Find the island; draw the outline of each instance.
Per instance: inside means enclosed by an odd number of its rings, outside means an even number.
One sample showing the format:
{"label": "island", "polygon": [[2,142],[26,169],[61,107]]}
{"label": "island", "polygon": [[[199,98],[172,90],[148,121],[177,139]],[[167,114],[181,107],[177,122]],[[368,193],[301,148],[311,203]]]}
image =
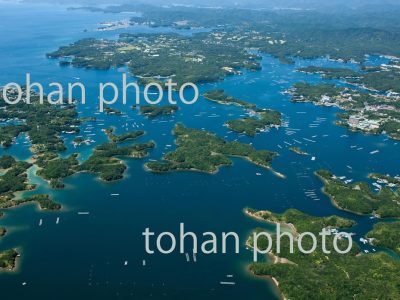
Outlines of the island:
{"label": "island", "polygon": [[327,170],[320,170],[315,173],[322,181],[324,183],[323,192],[328,195],[334,205],[340,209],[354,213],[363,215],[368,214],[383,218],[393,217],[398,219],[400,216],[400,197],[398,193],[387,187],[383,187],[377,193],[373,192],[366,182],[347,183],[342,180]]}
{"label": "island", "polygon": [[17,251],[14,249],[10,249],[5,251],[0,251],[0,270],[11,271],[12,271],[15,269],[16,259],[19,255]]}
{"label": "island", "polygon": [[260,57],[250,53],[244,48],[227,41],[222,41],[212,33],[197,33],[190,36],[185,36],[172,33],[142,34],[121,33],[118,39],[114,40],[87,38],[62,47],[55,51],[47,54],[49,58],[63,59],[67,57],[72,57],[71,66],[98,69],[108,69],[112,67],[118,67],[127,66],[131,74],[140,78],[146,78],[146,81],[173,79],[180,86],[187,82],[200,83],[220,80],[230,74],[238,74],[240,69],[257,70],[261,68],[259,61]]}
{"label": "island", "polygon": [[290,147],[289,150],[297,154],[306,156],[309,155],[307,152],[305,152],[298,147]]}
{"label": "island", "polygon": [[[4,236],[5,235],[7,231],[6,228],[2,227],[0,227],[0,237]],[[4,214],[1,212],[0,213],[0,219],[2,218]]]}
{"label": "island", "polygon": [[[319,246],[312,254],[301,254],[296,247],[294,253],[290,253],[290,245],[288,237],[281,239],[281,250],[278,257],[275,247],[268,255],[269,260],[265,262],[258,262],[250,265],[250,269],[255,275],[271,279],[279,289],[284,299],[354,299],[355,295],[357,299],[395,299],[400,296],[398,288],[400,281],[400,262],[383,252],[368,254],[360,254],[359,246],[355,243],[348,254],[340,254],[329,248],[334,236],[338,233],[338,229],[345,229],[354,225],[354,221],[336,216],[322,217],[314,217],[294,209],[290,209],[282,214],[276,214],[271,212],[246,209],[246,214],[266,223],[278,223],[291,229],[295,237],[304,232],[311,232],[317,235],[324,228],[334,234],[326,237],[327,250],[332,252],[326,255]],[[339,248],[343,249],[348,242],[343,238],[338,240]],[[263,243],[260,238],[258,245],[259,249],[266,248],[267,242]],[[305,250],[311,248],[311,241],[307,242],[303,240]],[[248,240],[248,246],[252,247],[252,236]],[[256,231],[264,230],[259,227]]]}
{"label": "island", "polygon": [[155,147],[155,142],[146,142],[148,143],[132,144],[124,147],[120,147],[115,143],[108,143],[97,146],[94,150],[92,155],[88,159],[75,168],[76,172],[80,172],[84,171],[99,174],[99,179],[106,181],[114,181],[122,179],[125,171],[127,167],[120,158],[122,157],[131,158],[142,158],[148,155],[148,150]]}
{"label": "island", "polygon": [[385,247],[392,250],[400,256],[400,221],[395,221],[393,222],[387,222],[383,223],[383,222],[375,224],[372,230],[367,233],[367,238],[371,240],[372,244],[378,246]]}
{"label": "island", "polygon": [[[240,157],[262,167],[272,170],[270,163],[278,153],[266,150],[256,150],[250,145],[237,142],[228,142],[212,133],[208,131],[188,128],[179,123],[174,128],[173,133],[176,138],[175,142],[177,146],[176,150],[168,153],[164,156],[162,161],[148,162],[145,165],[146,169],[155,172],[165,172],[182,170],[193,171],[199,171],[209,173],[215,173],[223,166],[229,166],[233,162],[228,158],[231,156]],[[275,172],[279,176],[283,177],[283,175]]]}
{"label": "island", "polygon": [[140,107],[140,114],[147,116],[149,118],[155,118],[159,116],[166,115],[171,115],[175,113],[179,109],[177,105],[167,105],[163,106],[149,105],[144,105]]}
{"label": "island", "polygon": [[121,110],[114,108],[113,108],[109,106],[104,106],[103,111],[104,109],[105,114],[110,115],[115,115],[119,116],[123,114]]}
{"label": "island", "polygon": [[237,98],[235,98],[226,94],[224,90],[218,89],[220,90],[211,90],[203,94],[204,98],[210,101],[216,102],[220,104],[231,105],[235,105],[243,107],[247,109],[253,109],[257,106],[256,105]]}
{"label": "island", "polygon": [[226,122],[227,127],[232,130],[239,133],[244,133],[248,136],[253,137],[259,132],[263,132],[269,128],[274,127],[278,128],[281,124],[281,113],[277,111],[266,109],[255,109],[249,113],[254,116],[251,117],[241,118],[240,119],[230,120]]}
{"label": "island", "polygon": [[144,135],[145,133],[144,131],[140,130],[133,131],[124,133],[120,135],[116,135],[114,134],[115,130],[115,128],[104,129],[104,131],[110,141],[110,142],[117,143],[121,143],[130,140],[136,139]]}
{"label": "island", "polygon": [[281,118],[282,114],[280,112],[268,109],[261,109],[256,107],[256,105],[240,99],[227,95],[224,90],[211,90],[203,94],[203,97],[208,100],[216,102],[220,104],[227,105],[236,105],[244,108],[248,110],[249,117],[236,119],[225,122],[226,126],[233,131],[246,134],[248,136],[253,137],[259,132],[265,131],[271,127],[276,127],[278,128],[281,124]]}

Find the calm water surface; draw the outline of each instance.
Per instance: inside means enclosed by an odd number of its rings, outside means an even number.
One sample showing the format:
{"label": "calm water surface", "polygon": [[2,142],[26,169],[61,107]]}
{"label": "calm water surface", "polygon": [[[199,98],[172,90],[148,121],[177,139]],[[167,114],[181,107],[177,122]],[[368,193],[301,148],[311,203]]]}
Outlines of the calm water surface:
{"label": "calm water surface", "polygon": [[[297,67],[309,65],[340,66],[344,64],[323,59],[312,61],[298,60],[294,66],[283,65],[269,56],[262,56],[263,71],[228,77],[225,81],[201,86],[202,91],[212,88],[223,88],[230,94],[254,103],[259,107],[276,109],[283,112],[287,127],[260,134],[254,139],[228,132],[222,123],[245,113],[240,108],[224,106],[201,100],[194,106],[183,106],[175,116],[149,121],[127,106],[119,108],[125,111],[124,117],[97,115],[97,123],[82,125],[82,135],[92,134],[95,144],[74,149],[71,144],[73,137],[66,136],[67,150],[63,156],[79,151],[81,160],[86,159],[95,145],[107,141],[101,129],[116,126],[118,134],[137,128],[144,129],[147,134],[139,141],[154,140],[158,145],[147,158],[140,160],[127,160],[128,168],[126,180],[111,184],[100,183],[92,174],[80,174],[67,179],[67,189],[60,191],[53,191],[30,169],[30,179],[41,186],[34,193],[49,193],[64,206],[61,212],[41,212],[33,205],[26,205],[7,211],[0,223],[10,230],[0,241],[0,250],[18,246],[22,255],[15,273],[0,274],[0,285],[3,299],[72,299],[204,299],[278,299],[276,289],[267,281],[254,278],[245,270],[253,255],[243,247],[247,234],[257,226],[265,226],[245,217],[242,211],[246,206],[280,212],[293,207],[315,215],[337,214],[355,219],[359,224],[353,231],[358,234],[357,239],[371,228],[374,221],[366,217],[359,217],[336,210],[320,191],[321,183],[313,174],[316,169],[327,168],[336,174],[357,180],[365,180],[369,172],[389,173],[395,176],[399,171],[399,151],[397,143],[384,136],[367,136],[334,126],[336,109],[319,107],[308,104],[293,104],[282,92],[301,79],[316,83],[323,81],[319,76],[294,72]],[[122,70],[99,71],[59,67],[57,61],[45,58],[45,54],[78,39],[88,37],[116,38],[119,32],[161,32],[161,29],[138,27],[108,32],[95,32],[100,22],[129,18],[128,14],[114,15],[74,11],[54,7],[0,4],[0,31],[2,35],[0,46],[0,85],[13,81],[24,82],[25,72],[30,72],[34,80],[46,84],[52,81],[65,83],[79,80],[87,85],[87,105],[77,107],[82,116],[92,116],[97,107],[97,87],[100,82],[120,82]],[[287,176],[286,181],[276,177],[266,170],[236,158],[232,167],[223,168],[215,175],[185,172],[162,175],[154,175],[143,170],[143,164],[150,159],[157,159],[174,147],[171,130],[176,122],[182,122],[188,126],[210,130],[227,139],[251,143],[257,148],[277,151],[280,155],[273,163],[273,167]],[[197,255],[197,262],[186,262],[185,256],[177,254],[147,256],[144,251],[144,243],[141,233],[148,226],[155,232],[166,231],[178,232],[179,222],[184,222],[187,229],[200,234],[206,231],[237,231],[242,239],[240,255]],[[10,149],[0,149],[0,154],[11,154],[21,159],[30,158],[29,144],[24,143],[25,137],[21,135]],[[299,156],[288,150],[289,144],[296,145],[315,156],[315,162],[306,156]],[[229,273],[234,276],[235,286],[221,286],[218,282],[226,280]],[[306,198],[304,190],[315,189],[318,196],[317,200]],[[380,59],[372,57],[371,64],[381,63]],[[88,211],[91,215],[77,215],[78,211]],[[162,32],[174,32],[174,29],[164,28]],[[182,34],[193,34],[189,31],[178,31]],[[43,219],[43,225],[38,227],[39,219]],[[112,193],[119,193],[120,197],[112,197]],[[375,156],[369,153],[379,149]],[[345,65],[354,69],[357,65]]]}

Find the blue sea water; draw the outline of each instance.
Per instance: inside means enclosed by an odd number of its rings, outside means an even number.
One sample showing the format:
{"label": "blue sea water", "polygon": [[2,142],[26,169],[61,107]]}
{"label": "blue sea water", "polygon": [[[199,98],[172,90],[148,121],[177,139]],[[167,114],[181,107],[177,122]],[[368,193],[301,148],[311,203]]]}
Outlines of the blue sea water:
{"label": "blue sea water", "polygon": [[[242,208],[249,207],[280,212],[293,207],[317,216],[334,214],[355,219],[359,223],[353,230],[359,238],[372,227],[374,220],[338,211],[320,191],[322,184],[312,173],[321,168],[326,168],[338,175],[357,180],[366,180],[369,172],[396,174],[400,171],[398,143],[383,136],[371,136],[350,132],[334,125],[336,109],[303,104],[294,104],[283,92],[297,81],[322,82],[319,76],[295,72],[296,68],[309,65],[359,67],[354,65],[320,59],[312,61],[297,60],[295,65],[281,65],[278,60],[264,55],[262,61],[263,70],[230,77],[219,83],[200,85],[201,92],[211,88],[223,88],[230,94],[256,104],[260,107],[276,109],[282,112],[289,127],[260,134],[252,138],[229,132],[223,125],[225,121],[244,114],[241,108],[219,105],[202,99],[193,106],[181,105],[177,115],[153,121],[145,119],[129,106],[115,105],[126,113],[123,117],[98,114],[96,123],[82,125],[82,135],[93,138],[97,143],[74,149],[71,143],[73,137],[65,136],[68,149],[63,156],[79,151],[81,160],[86,159],[95,145],[107,141],[101,129],[115,126],[118,133],[137,128],[144,129],[146,134],[140,141],[154,140],[158,145],[146,159],[126,161],[129,167],[126,178],[119,182],[110,184],[102,183],[93,174],[78,174],[66,180],[66,190],[52,190],[31,170],[29,178],[40,186],[34,193],[50,193],[63,207],[62,212],[41,212],[33,205],[25,205],[5,212],[0,224],[7,227],[9,233],[0,240],[0,250],[17,247],[21,253],[16,273],[0,273],[1,296],[5,299],[72,299],[244,299],[280,299],[276,289],[268,280],[254,278],[246,269],[253,256],[244,246],[248,233],[255,227],[266,226],[244,216]],[[126,14],[114,15],[81,11],[69,11],[64,7],[0,4],[0,31],[2,35],[0,46],[0,86],[12,81],[23,82],[28,71],[34,80],[44,84],[54,81],[64,83],[79,81],[84,82],[87,88],[87,105],[78,107],[81,116],[92,116],[97,109],[97,87],[100,82],[120,82],[123,69],[102,71],[60,67],[56,60],[47,59],[45,53],[84,37],[115,38],[121,32],[177,32],[169,28],[157,29],[137,26],[124,30],[105,32],[94,31],[100,22],[128,18]],[[232,167],[223,168],[215,175],[186,172],[158,175],[145,172],[142,165],[150,159],[157,159],[175,147],[171,130],[177,121],[189,127],[208,129],[227,139],[251,143],[258,149],[269,149],[279,152],[279,157],[273,161],[273,168],[286,175],[287,179],[278,178],[266,170],[236,158]],[[235,231],[241,236],[241,254],[213,255],[197,255],[197,262],[186,262],[185,256],[179,254],[150,256],[145,253],[142,232],[148,226],[155,232],[171,231],[177,234],[180,222],[185,222],[186,229],[197,233]],[[31,152],[22,135],[12,147],[0,150],[0,154],[11,154],[21,159],[29,159]],[[317,158],[313,162],[309,156],[299,156],[287,149],[295,144]],[[234,275],[235,286],[222,286],[219,281],[226,281],[228,273]],[[315,189],[318,201],[306,197],[304,190]],[[90,212],[90,215],[77,215],[81,211]],[[373,58],[371,63],[380,63],[379,59]],[[43,219],[43,225],[38,227],[39,219]],[[373,150],[379,150],[378,154],[370,155]],[[119,197],[110,196],[118,192]]]}

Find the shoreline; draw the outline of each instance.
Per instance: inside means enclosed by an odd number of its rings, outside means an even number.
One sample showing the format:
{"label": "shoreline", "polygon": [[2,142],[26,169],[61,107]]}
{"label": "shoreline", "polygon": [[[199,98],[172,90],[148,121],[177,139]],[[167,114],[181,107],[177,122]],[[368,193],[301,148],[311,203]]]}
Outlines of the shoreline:
{"label": "shoreline", "polygon": [[280,285],[278,280],[275,277],[267,275],[257,275],[249,268],[251,267],[247,267],[246,269],[249,274],[254,277],[262,279],[271,284],[275,291],[276,297],[277,295],[280,299],[281,300],[288,300],[280,289],[279,286]]}
{"label": "shoreline", "polygon": [[268,211],[257,211],[254,213],[250,212],[249,209],[250,208],[245,208],[243,211],[245,215],[256,220],[269,224],[276,225],[282,225],[288,228],[294,236],[296,239],[298,235],[299,235],[296,228],[295,228],[293,224],[289,223],[277,222],[272,221],[268,221],[262,218],[259,214],[262,213],[271,213]]}
{"label": "shoreline", "polygon": [[[332,205],[339,210],[350,213],[360,216],[374,216],[378,218],[379,219],[384,219],[379,216],[375,215],[372,211],[372,213],[361,213],[357,212],[347,209],[341,207],[336,201],[333,196],[329,194],[326,192],[324,187],[323,187],[320,189],[323,194],[329,198]],[[325,185],[327,184],[327,180],[315,172],[314,171],[315,176],[317,176]]]}

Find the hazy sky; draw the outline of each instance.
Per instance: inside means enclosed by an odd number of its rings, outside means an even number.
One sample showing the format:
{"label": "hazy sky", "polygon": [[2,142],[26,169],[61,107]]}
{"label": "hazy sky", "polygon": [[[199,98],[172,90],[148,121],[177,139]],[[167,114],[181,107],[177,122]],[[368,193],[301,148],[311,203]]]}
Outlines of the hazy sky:
{"label": "hazy sky", "polygon": [[354,8],[362,6],[381,5],[385,5],[389,4],[396,5],[400,5],[399,0],[174,0],[170,1],[160,0],[55,0],[23,0],[27,2],[61,2],[66,4],[85,5],[107,4],[114,5],[121,3],[129,4],[142,3],[160,5],[165,5],[180,4],[202,6],[211,6],[215,7],[224,6],[235,6],[261,8],[272,8],[276,7],[281,8],[302,8],[319,9],[328,8],[333,6],[342,7],[349,7]]}

